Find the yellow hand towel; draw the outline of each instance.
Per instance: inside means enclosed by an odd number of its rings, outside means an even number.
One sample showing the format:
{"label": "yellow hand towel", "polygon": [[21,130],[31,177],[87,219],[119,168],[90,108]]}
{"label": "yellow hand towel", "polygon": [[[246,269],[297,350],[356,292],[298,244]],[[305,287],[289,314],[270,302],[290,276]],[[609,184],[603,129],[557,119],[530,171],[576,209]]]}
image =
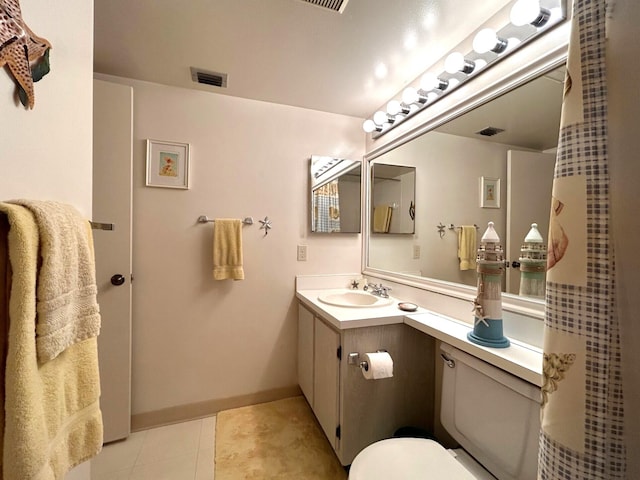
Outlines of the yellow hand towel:
{"label": "yellow hand towel", "polygon": [[26,479],[55,480],[64,478],[67,471],[99,453],[102,447],[103,435],[102,417],[99,405],[100,388],[96,337],[74,343],[53,359],[43,364],[38,363],[35,337],[36,307],[36,282],[40,241],[37,224],[32,213],[22,206],[0,203],[0,211],[7,215],[10,225],[8,241],[11,269],[13,273],[9,305],[10,321],[5,376],[5,417],[3,463],[3,479]]}
{"label": "yellow hand towel", "polygon": [[476,227],[473,225],[469,226],[460,226],[458,232],[458,256],[460,264],[460,270],[468,270],[476,268],[476,256],[477,252],[476,241]]}
{"label": "yellow hand towel", "polygon": [[386,205],[379,205],[374,207],[373,224],[373,233],[388,233],[390,225],[391,220],[391,216],[392,210],[390,206]]}
{"label": "yellow hand towel", "polygon": [[244,279],[242,245],[242,221],[239,219],[215,219],[214,223],[213,246],[213,279],[218,280],[230,279],[239,280]]}
{"label": "yellow hand towel", "polygon": [[42,265],[38,273],[37,296],[37,314],[36,337],[38,356],[40,362],[50,361],[72,344],[97,336],[100,330],[100,320],[91,233],[87,222],[73,206],[53,201],[15,200],[10,202],[24,206],[32,212],[36,221],[39,236]]}

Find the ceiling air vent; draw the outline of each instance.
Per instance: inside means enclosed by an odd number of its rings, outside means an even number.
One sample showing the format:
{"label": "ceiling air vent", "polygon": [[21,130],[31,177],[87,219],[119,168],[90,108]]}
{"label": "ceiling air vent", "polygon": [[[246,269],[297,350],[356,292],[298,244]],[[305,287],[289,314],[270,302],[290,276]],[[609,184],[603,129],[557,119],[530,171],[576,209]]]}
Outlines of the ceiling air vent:
{"label": "ceiling air vent", "polygon": [[349,0],[301,0],[301,1],[337,12],[342,14]]}
{"label": "ceiling air vent", "polygon": [[193,67],[191,67],[191,76],[193,81],[202,84],[223,88],[227,88],[227,74],[220,73],[216,72],[207,71]]}
{"label": "ceiling air vent", "polygon": [[504,131],[504,129],[502,129],[494,127],[487,127],[475,133],[477,134],[490,137],[495,135]]}

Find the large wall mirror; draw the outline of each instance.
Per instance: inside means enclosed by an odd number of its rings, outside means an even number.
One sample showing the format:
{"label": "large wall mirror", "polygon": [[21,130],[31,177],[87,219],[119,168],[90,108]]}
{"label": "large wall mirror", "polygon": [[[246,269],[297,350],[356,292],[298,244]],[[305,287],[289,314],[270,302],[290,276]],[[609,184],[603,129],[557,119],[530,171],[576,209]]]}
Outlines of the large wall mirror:
{"label": "large wall mirror", "polygon": [[[563,93],[564,67],[556,62],[535,78],[435,128],[369,160],[373,170],[378,163],[415,168],[415,234],[409,236],[369,235],[365,270],[388,274],[390,278],[407,279],[417,284],[428,278],[432,284],[462,287],[461,291],[472,293],[476,283],[476,270],[461,270],[458,255],[458,233],[462,226],[477,226],[477,243],[489,221],[493,222],[505,248],[510,268],[506,269],[504,288],[505,296],[519,297],[520,272],[516,265],[523,241],[533,223],[537,223],[541,234],[546,243],[551,202],[551,192]],[[496,190],[490,199],[486,197],[487,186]],[[532,303],[542,304],[542,300],[528,295]]]}
{"label": "large wall mirror", "polygon": [[311,231],[318,233],[359,233],[361,229],[361,194],[362,162],[328,156],[312,155],[310,163],[311,219]]}

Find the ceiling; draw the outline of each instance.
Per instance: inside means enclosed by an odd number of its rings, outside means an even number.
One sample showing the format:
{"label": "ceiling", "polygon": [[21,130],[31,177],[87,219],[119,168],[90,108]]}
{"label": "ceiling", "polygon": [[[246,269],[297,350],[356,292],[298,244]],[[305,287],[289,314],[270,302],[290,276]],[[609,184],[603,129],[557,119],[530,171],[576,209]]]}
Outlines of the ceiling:
{"label": "ceiling", "polygon": [[[342,14],[298,0],[95,0],[94,72],[182,87],[366,118],[463,40],[484,21],[506,4],[508,0],[350,0]],[[190,66],[228,75],[228,86],[224,88],[201,85],[191,80]]]}

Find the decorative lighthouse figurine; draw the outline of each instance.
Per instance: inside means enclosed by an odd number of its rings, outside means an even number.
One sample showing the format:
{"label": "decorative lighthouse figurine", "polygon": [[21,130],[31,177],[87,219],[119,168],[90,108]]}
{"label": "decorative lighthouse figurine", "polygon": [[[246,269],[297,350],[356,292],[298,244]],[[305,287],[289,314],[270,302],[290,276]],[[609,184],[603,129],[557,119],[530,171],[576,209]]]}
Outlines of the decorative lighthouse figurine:
{"label": "decorative lighthouse figurine", "polygon": [[545,277],[547,257],[547,249],[536,223],[532,223],[531,228],[524,240],[524,243],[521,248],[521,253],[519,258],[520,266],[520,285],[519,294],[525,296],[530,296],[544,298],[545,292]]}
{"label": "decorative lighthouse figurine", "polygon": [[510,345],[509,340],[503,336],[503,327],[501,302],[502,278],[504,267],[504,254],[499,237],[494,228],[494,222],[488,222],[488,227],[482,237],[477,253],[477,296],[474,302],[474,330],[468,333],[467,337],[471,342],[488,347],[505,348]]}

